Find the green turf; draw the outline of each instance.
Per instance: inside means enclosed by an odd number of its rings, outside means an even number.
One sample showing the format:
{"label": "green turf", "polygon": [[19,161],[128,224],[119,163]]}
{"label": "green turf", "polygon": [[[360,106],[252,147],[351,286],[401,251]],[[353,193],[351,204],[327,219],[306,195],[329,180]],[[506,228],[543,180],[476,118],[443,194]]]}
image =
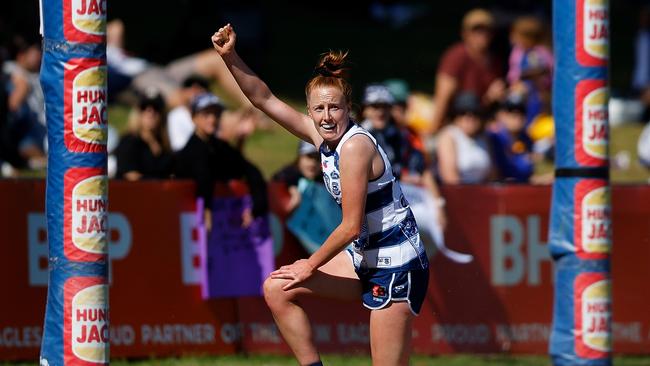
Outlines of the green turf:
{"label": "green turf", "polygon": [[[643,128],[643,125],[636,123],[628,123],[611,129],[610,151],[612,163],[611,176],[612,183],[638,183],[649,182],[650,176],[650,170],[644,167],[639,163],[637,151],[637,142]],[[630,161],[628,168],[618,167],[616,162],[618,154],[624,154],[628,155]]]}
{"label": "green turf", "polygon": [[296,157],[296,153],[299,139],[282,128],[278,127],[274,127],[266,131],[257,131],[248,139],[245,148],[245,156],[257,165],[266,178],[270,178],[272,174],[276,172],[285,165],[291,163]]}

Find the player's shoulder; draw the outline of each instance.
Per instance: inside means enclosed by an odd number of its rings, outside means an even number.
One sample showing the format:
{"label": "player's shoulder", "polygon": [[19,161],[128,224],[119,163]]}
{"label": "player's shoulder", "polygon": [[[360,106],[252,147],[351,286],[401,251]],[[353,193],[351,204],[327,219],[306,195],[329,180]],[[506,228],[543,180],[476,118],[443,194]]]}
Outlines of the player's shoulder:
{"label": "player's shoulder", "polygon": [[361,130],[349,137],[343,144],[341,148],[341,153],[346,155],[355,156],[362,156],[367,155],[375,151],[375,146],[372,139],[371,135],[366,130]]}

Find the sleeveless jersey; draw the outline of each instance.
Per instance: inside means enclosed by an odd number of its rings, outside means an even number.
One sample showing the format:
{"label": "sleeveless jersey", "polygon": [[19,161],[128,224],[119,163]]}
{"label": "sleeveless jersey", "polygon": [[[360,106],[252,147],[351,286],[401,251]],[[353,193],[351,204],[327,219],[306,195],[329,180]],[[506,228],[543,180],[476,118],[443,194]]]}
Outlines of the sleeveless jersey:
{"label": "sleeveless jersey", "polygon": [[350,126],[335,149],[331,151],[325,143],[321,144],[320,151],[324,182],[328,191],[340,206],[342,201],[339,161],[340,152],[343,145],[348,139],[357,134],[362,134],[368,137],[375,145],[381,156],[384,163],[384,172],[380,177],[368,182],[365,215],[360,235],[352,244],[353,261],[356,270],[381,269],[390,272],[424,269],[428,267],[428,260],[423,246],[420,239],[419,233],[415,219],[406,199],[402,193],[400,186],[393,175],[390,163],[383,150],[369,132],[351,121]]}

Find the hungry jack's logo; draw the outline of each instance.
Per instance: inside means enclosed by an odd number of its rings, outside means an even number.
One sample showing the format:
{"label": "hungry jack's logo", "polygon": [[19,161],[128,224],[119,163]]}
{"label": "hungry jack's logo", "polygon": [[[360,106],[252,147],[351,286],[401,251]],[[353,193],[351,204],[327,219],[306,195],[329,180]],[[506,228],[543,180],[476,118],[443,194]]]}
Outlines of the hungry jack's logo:
{"label": "hungry jack's logo", "polygon": [[604,180],[592,179],[585,179],[577,183],[574,189],[575,204],[574,239],[577,256],[582,259],[605,259],[609,255],[611,243],[611,216],[610,189]]}
{"label": "hungry jack's logo", "polygon": [[108,286],[105,278],[95,277],[70,277],[64,284],[64,365],[87,365],[108,364],[109,356],[109,322],[108,299]]}
{"label": "hungry jack's logo", "polygon": [[609,133],[608,128],[608,104],[609,94],[605,80],[590,79],[581,81],[576,85],[575,110],[575,156],[578,163],[582,165],[591,166],[607,166]]}
{"label": "hungry jack's logo", "polygon": [[64,252],[67,259],[74,261],[94,261],[104,259],[107,253],[107,222],[108,218],[107,201],[107,186],[108,182],[105,170],[98,168],[71,168],[65,173],[64,180]]}
{"label": "hungry jack's logo", "polygon": [[107,0],[63,0],[64,34],[67,41],[73,42],[94,43],[99,43],[103,42],[105,38],[106,18],[107,11],[106,6]]}
{"label": "hungry jack's logo", "polygon": [[575,346],[575,354],[582,358],[592,359],[607,358],[611,350],[611,289],[609,279],[602,273],[582,273],[577,276],[574,283],[574,309],[576,341]]}
{"label": "hungry jack's logo", "polygon": [[583,66],[605,66],[608,60],[609,48],[609,11],[608,0],[576,0],[576,54],[578,63]]}
{"label": "hungry jack's logo", "polygon": [[108,122],[106,105],[107,99],[107,91],[106,87],[107,73],[105,62],[99,59],[81,58],[74,58],[65,63],[64,68],[64,138],[67,149],[72,152],[105,152],[108,130]]}

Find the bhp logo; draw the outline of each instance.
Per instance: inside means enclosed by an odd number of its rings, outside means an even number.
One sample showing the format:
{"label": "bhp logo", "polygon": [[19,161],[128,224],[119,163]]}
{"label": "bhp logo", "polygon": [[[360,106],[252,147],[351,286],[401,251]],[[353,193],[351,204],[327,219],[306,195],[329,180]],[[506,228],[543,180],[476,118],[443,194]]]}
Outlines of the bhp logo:
{"label": "bhp logo", "polygon": [[[46,216],[42,213],[30,213],[28,216],[28,248],[29,286],[47,286],[48,278],[48,256],[47,227]],[[132,245],[132,231],[131,226],[126,216],[120,213],[113,212],[108,214],[108,220],[109,224],[108,233],[109,273],[109,281],[112,280],[112,271],[111,267],[113,261],[124,259],[128,254]]]}
{"label": "bhp logo", "polygon": [[[48,280],[48,249],[46,216],[42,213],[30,213],[27,218],[28,222],[28,253],[29,285],[34,287],[41,286],[47,286]],[[204,264],[201,259],[201,246],[199,238],[199,231],[197,227],[195,213],[186,212],[179,215],[180,233],[180,242],[182,277],[183,285],[196,285],[200,284]],[[108,230],[109,282],[112,282],[112,262],[127,259],[132,246],[133,229],[127,216],[118,212],[109,212],[108,217]]]}

